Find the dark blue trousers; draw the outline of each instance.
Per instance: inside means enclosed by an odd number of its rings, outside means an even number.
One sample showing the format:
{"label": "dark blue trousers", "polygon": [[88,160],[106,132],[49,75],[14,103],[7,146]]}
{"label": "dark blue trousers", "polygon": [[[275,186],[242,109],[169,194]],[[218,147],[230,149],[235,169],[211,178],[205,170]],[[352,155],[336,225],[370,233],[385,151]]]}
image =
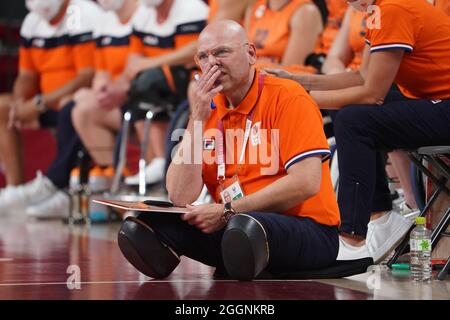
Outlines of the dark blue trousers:
{"label": "dark blue trousers", "polygon": [[82,150],[83,148],[82,142],[74,128],[72,123],[71,112],[75,105],[76,104],[72,101],[64,106],[57,114],[57,118],[55,124],[57,128],[57,154],[50,166],[47,173],[47,177],[52,181],[54,185],[60,189],[66,188],[69,183],[71,170],[77,165],[78,156],[77,155],[78,151]]}
{"label": "dark blue trousers", "polygon": [[[259,221],[265,229],[268,238],[269,250],[269,262],[267,268],[268,272],[304,270],[309,270],[327,267],[336,261],[338,250],[338,232],[337,227],[326,226],[319,224],[308,218],[295,217],[272,213],[253,212],[248,214]],[[221,253],[221,241],[224,229],[211,234],[205,234],[195,227],[182,220],[178,214],[156,213],[142,213],[137,217],[152,227],[159,239],[171,247],[177,254],[186,256],[210,266],[216,267],[221,271],[225,270]]]}
{"label": "dark blue trousers", "polygon": [[436,101],[407,99],[399,92],[391,91],[386,98],[384,104],[380,106],[370,105],[359,105],[347,106],[338,112],[334,121],[334,128],[339,160],[339,184],[338,201],[341,214],[341,231],[365,237],[371,212],[392,210],[392,202],[389,196],[389,192],[383,157],[380,151],[391,151],[397,149],[411,150],[422,146],[450,144],[450,100]]}

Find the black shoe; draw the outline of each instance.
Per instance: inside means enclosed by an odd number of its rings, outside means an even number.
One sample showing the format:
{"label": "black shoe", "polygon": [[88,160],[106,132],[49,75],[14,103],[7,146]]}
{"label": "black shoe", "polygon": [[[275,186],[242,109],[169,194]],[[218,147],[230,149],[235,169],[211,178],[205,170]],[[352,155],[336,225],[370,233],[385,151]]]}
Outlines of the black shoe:
{"label": "black shoe", "polygon": [[139,271],[149,277],[160,279],[169,276],[179,263],[180,259],[176,253],[166,245],[159,240],[154,232],[150,227],[140,220],[134,217],[127,217],[124,221],[118,235],[118,242],[120,250],[127,260]]}
{"label": "black shoe", "polygon": [[223,236],[221,244],[222,246],[222,256],[227,273],[233,279],[248,281],[253,279],[258,276],[267,265],[269,258],[269,252],[266,232],[260,223],[255,219],[247,215],[239,214],[230,219]]}

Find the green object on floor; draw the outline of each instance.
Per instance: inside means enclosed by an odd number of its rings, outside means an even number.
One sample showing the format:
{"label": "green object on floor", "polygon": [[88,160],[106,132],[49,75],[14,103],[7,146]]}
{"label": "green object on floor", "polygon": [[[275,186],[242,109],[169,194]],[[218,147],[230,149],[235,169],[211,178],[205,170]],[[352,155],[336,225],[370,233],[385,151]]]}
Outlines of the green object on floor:
{"label": "green object on floor", "polygon": [[410,265],[406,263],[400,263],[396,264],[392,264],[392,269],[399,270],[408,270],[410,269]]}

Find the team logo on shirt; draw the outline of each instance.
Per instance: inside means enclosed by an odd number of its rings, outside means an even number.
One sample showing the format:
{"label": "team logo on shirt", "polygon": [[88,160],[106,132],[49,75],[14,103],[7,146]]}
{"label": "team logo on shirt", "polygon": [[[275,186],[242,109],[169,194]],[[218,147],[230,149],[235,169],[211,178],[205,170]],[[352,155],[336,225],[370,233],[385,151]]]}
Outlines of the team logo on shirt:
{"label": "team logo on shirt", "polygon": [[212,138],[207,138],[203,139],[203,150],[209,150],[211,151],[215,149],[215,140]]}
{"label": "team logo on shirt", "polygon": [[33,40],[32,45],[34,47],[43,48],[45,45],[45,39],[44,39],[37,38]]}
{"label": "team logo on shirt", "polygon": [[261,122],[258,122],[254,124],[251,130],[251,142],[253,146],[259,145],[261,142],[261,136],[260,132],[261,132],[260,128],[261,126]]}
{"label": "team logo on shirt", "polygon": [[101,39],[101,43],[103,46],[107,46],[111,44],[112,40],[112,38],[110,37],[103,37],[102,41]]}
{"label": "team logo on shirt", "polygon": [[152,36],[148,35],[144,37],[143,42],[148,45],[154,45],[154,46],[158,45],[159,42],[157,37]]}

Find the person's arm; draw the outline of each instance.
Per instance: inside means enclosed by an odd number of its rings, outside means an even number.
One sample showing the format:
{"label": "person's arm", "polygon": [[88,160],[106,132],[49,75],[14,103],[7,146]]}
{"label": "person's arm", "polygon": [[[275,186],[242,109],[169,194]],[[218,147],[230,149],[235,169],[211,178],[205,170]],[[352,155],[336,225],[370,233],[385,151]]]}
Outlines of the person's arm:
{"label": "person's arm", "polygon": [[79,89],[83,87],[87,87],[91,85],[92,79],[94,75],[94,68],[84,68],[79,70],[77,76],[73,79],[65,84],[65,85],[54,91],[50,93],[44,95],[43,98],[45,105],[49,107],[54,109],[58,109],[63,106],[59,105],[60,99],[74,93]]}
{"label": "person's arm", "polygon": [[315,4],[305,4],[298,8],[293,15],[290,22],[290,30],[289,41],[281,61],[281,65],[304,64],[307,56],[314,51],[318,38],[323,28],[320,12]]}
{"label": "person's arm", "polygon": [[36,72],[32,71],[24,70],[20,70],[16,79],[14,83],[13,92],[13,100],[26,100],[31,98],[39,92],[39,76]]}
{"label": "person's arm", "polygon": [[267,186],[261,189],[256,192],[237,200],[232,203],[234,209],[238,212],[263,211],[266,212],[282,212],[297,205],[302,202],[315,195],[319,192],[321,183],[322,162],[321,157],[309,157],[289,167],[287,171],[287,175],[279,179]]}
{"label": "person's arm", "polygon": [[155,57],[145,57],[141,55],[133,53],[129,55],[129,57],[124,73],[128,79],[132,79],[141,71],[146,69],[158,67],[166,64],[169,65],[182,65],[187,64],[192,62],[197,48],[197,41],[193,41],[172,52]]}
{"label": "person's arm", "polygon": [[95,72],[95,75],[92,82],[92,87],[94,91],[98,91],[105,86],[111,81],[111,77],[109,72],[100,70],[99,70]]}
{"label": "person's arm", "polygon": [[351,7],[346,12],[340,29],[339,30],[323,64],[321,72],[325,74],[333,74],[340,73],[345,71],[346,67],[351,61],[353,57],[353,53],[349,43],[350,19]]}
{"label": "person's arm", "polygon": [[376,52],[371,53],[367,73],[364,77],[364,82],[360,85],[338,90],[320,91],[311,91],[310,94],[320,107],[324,109],[338,109],[344,106],[352,104],[382,104],[394,80],[404,55],[404,50],[400,49]]}
{"label": "person's arm", "polygon": [[[211,113],[210,102],[215,95],[223,89],[221,85],[214,87],[215,82],[220,73],[217,66],[215,66],[205,72],[198,81],[192,82],[189,89],[191,116],[187,129],[167,173],[166,184],[170,200],[176,205],[183,206],[196,200],[203,186],[202,171],[202,147],[201,145],[204,125]],[[200,152],[200,160],[196,163],[196,153]],[[189,154],[182,154],[186,152]]]}
{"label": "person's arm", "polygon": [[245,1],[241,0],[217,0],[217,10],[215,15],[210,22],[222,20],[233,20],[240,23],[244,16],[246,8],[247,8],[248,4],[254,0],[249,0]]}

